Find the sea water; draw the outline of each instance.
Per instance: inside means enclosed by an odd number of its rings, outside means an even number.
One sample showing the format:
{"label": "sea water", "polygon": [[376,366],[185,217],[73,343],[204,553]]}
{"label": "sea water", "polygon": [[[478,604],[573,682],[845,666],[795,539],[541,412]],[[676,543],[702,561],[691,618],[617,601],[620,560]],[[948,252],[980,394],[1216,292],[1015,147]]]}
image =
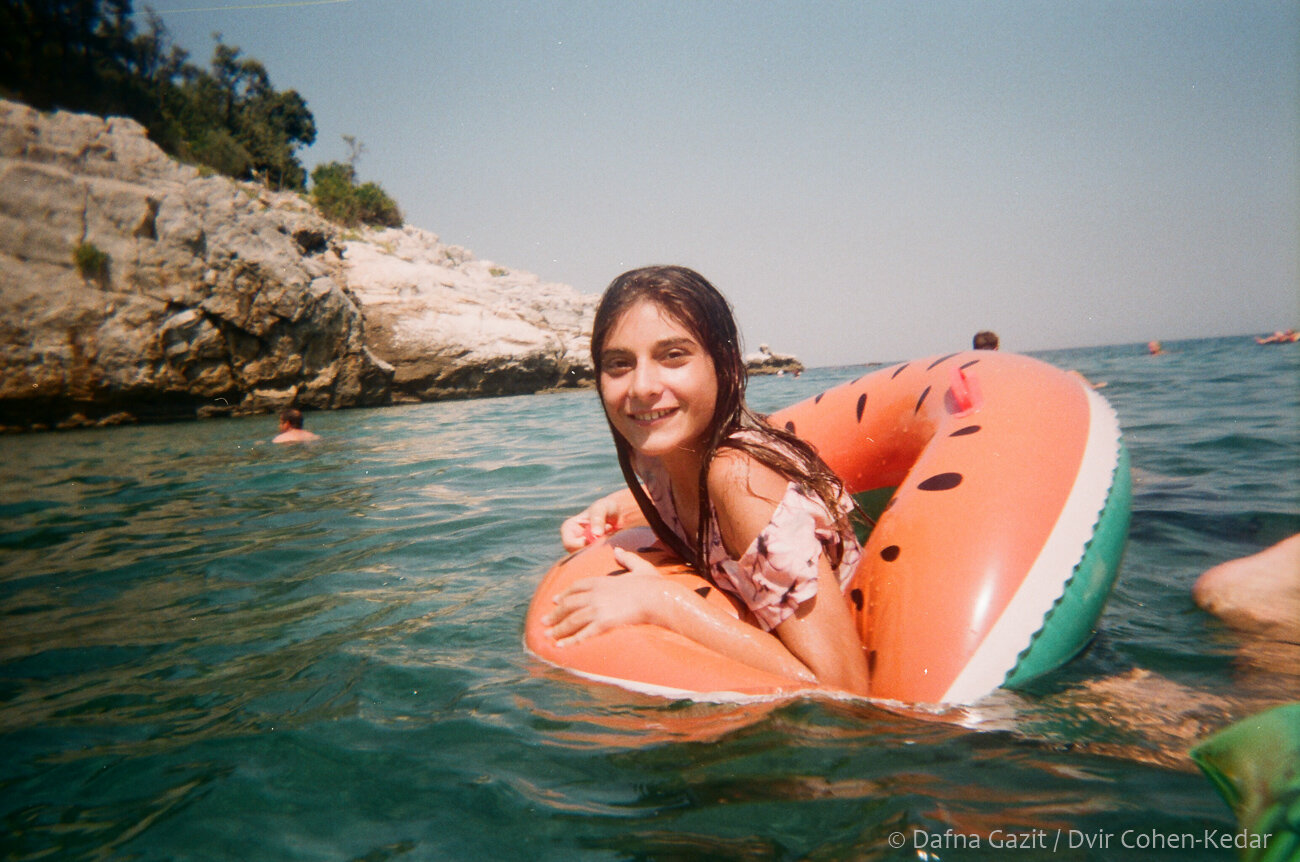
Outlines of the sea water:
{"label": "sea water", "polygon": [[[560,555],[559,522],[621,481],[594,393],[579,392],[310,414],[319,444],[275,446],[272,417],[3,437],[0,479],[0,858],[9,859],[255,860],[511,859],[1233,859],[1201,836],[1235,834],[1235,817],[1184,754],[1196,740],[1253,711],[1300,696],[1296,656],[1245,640],[1194,607],[1189,590],[1201,571],[1300,532],[1300,345],[1258,346],[1248,337],[1172,343],[1157,357],[1134,345],[1054,352],[1040,357],[1085,374],[1116,407],[1136,469],[1130,547],[1096,639],[1078,659],[1025,693],[999,693],[971,709],[928,714],[891,705],[806,699],[752,706],[663,701],[584,681],[533,660],[521,646],[522,619],[536,583]],[[861,366],[754,379],[750,402],[770,411],[868,371]]]}

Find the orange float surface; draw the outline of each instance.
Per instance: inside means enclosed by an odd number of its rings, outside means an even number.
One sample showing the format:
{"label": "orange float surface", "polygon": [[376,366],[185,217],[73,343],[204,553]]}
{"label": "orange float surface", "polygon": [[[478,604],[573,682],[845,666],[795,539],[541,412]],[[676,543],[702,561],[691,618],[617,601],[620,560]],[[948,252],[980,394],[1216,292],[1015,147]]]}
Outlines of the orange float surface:
{"label": "orange float surface", "polygon": [[551,599],[578,580],[598,574],[613,576],[626,572],[613,558],[613,545],[636,552],[654,564],[663,576],[684,582],[705,600],[737,618],[750,618],[747,610],[736,600],[684,565],[658,542],[649,527],[627,529],[582,549],[556,564],[546,577],[526,616],[525,643],[538,657],[593,679],[611,682],[638,691],[669,696],[722,692],[743,695],[780,695],[808,689],[807,684],[776,675],[719,654],[669,630],[649,625],[624,626],[561,649],[547,636],[540,618],[550,611]]}
{"label": "orange float surface", "polygon": [[[1113,410],[1080,377],[1027,357],[998,352],[972,351],[907,363],[876,371],[771,415],[768,421],[791,429],[812,444],[853,494],[888,488],[893,492],[864,544],[864,558],[847,591],[867,655],[871,696],[910,702],[969,702],[1003,684],[1069,589],[1078,592],[1093,618],[1072,626],[1087,633],[1113,581],[1119,552],[1081,566],[1104,510],[1112,509],[1116,476],[1127,472]],[[554,595],[579,578],[617,573],[608,540],[638,550],[653,543],[652,533],[645,529],[620,533],[557,563],[539,587],[525,624],[525,644],[537,657],[587,676],[650,692],[715,700],[730,694],[784,696],[807,687],[728,659],[661,628],[638,626],[607,632],[573,647],[555,648],[540,623]],[[702,595],[741,615],[734,601],[657,547],[651,555],[667,577],[689,578]],[[1110,531],[1127,534],[1127,497],[1120,525]]]}

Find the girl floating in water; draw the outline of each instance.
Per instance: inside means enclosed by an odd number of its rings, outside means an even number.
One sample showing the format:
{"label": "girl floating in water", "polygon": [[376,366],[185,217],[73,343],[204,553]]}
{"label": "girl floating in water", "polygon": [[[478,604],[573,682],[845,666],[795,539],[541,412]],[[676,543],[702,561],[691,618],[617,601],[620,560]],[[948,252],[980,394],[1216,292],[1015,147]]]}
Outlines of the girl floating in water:
{"label": "girl floating in water", "polygon": [[841,590],[855,570],[862,553],[848,519],[854,505],[839,480],[803,441],[766,423],[744,403],[746,376],[736,324],[726,299],[701,275],[683,267],[650,267],[625,273],[610,283],[596,311],[591,346],[598,388],[628,488],[603,498],[561,525],[564,547],[573,551],[609,531],[648,524],[663,543],[750,609],[756,625],[717,612],[692,591],[659,575],[651,564],[629,550],[614,550],[627,575],[587,578],[560,594],[544,622],[558,646],[575,643],[618,625],[646,623],[662,626],[755,667],[860,694],[867,693],[866,657]]}

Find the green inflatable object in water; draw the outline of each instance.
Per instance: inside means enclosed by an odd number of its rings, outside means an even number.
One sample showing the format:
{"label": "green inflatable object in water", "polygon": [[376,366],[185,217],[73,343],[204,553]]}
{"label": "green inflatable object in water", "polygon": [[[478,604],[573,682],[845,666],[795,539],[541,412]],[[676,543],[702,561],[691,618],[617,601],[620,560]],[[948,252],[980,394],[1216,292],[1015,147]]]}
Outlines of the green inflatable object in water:
{"label": "green inflatable object in water", "polygon": [[1241,720],[1217,733],[1191,751],[1190,756],[1210,779],[1233,810],[1243,831],[1236,836],[1242,859],[1252,862],[1300,862],[1300,702],[1280,706]]}

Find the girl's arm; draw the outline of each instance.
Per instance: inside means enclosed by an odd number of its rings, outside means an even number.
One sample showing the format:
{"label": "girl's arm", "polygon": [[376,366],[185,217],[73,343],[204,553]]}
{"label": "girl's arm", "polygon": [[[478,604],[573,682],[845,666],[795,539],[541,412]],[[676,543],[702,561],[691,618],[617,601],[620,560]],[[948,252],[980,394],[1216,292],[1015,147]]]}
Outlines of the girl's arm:
{"label": "girl's arm", "polygon": [[587,533],[598,538],[608,533],[635,526],[646,526],[646,521],[630,489],[624,488],[597,500],[582,512],[566,520],[561,527],[562,544],[567,551],[579,550],[588,543]]}
{"label": "girl's arm", "polygon": [[[543,620],[559,646],[576,643],[619,625],[652,624],[667,628],[717,652],[760,669],[865,695],[868,677],[865,656],[850,613],[824,554],[819,561],[819,595],[802,603],[797,612],[769,633],[731,616],[702,600],[690,589],[660,576],[651,564],[629,551],[615,549],[616,560],[630,571],[625,575],[584,579],[556,597],[556,609]],[[788,483],[783,477],[740,453],[728,451],[717,455],[710,473],[710,490],[727,548],[745,550],[768,522]]]}
{"label": "girl's arm", "polygon": [[869,674],[864,648],[851,613],[828,562],[823,554],[819,564],[818,578],[820,587],[817,595],[803,602],[794,614],[776,626],[774,631],[784,645],[810,669],[822,683],[860,695],[867,695]]}
{"label": "girl's arm", "polygon": [[555,598],[556,608],[542,621],[549,626],[548,633],[560,647],[579,642],[619,625],[652,624],[674,631],[710,649],[756,668],[812,683],[818,680],[775,636],[727,614],[706,602],[691,589],[660,575],[652,564],[632,552],[615,547],[615,559],[629,571],[616,577],[605,576],[582,579]]}
{"label": "girl's arm", "polygon": [[[859,694],[867,694],[868,672],[864,649],[847,603],[843,598],[829,562],[823,552],[818,559],[818,593],[800,605],[795,614],[778,624],[773,631],[785,648],[823,684]],[[713,459],[708,476],[710,497],[716,511],[724,545],[731,556],[738,559],[770,522],[777,505],[789,485],[786,477],[738,450],[724,449]]]}

